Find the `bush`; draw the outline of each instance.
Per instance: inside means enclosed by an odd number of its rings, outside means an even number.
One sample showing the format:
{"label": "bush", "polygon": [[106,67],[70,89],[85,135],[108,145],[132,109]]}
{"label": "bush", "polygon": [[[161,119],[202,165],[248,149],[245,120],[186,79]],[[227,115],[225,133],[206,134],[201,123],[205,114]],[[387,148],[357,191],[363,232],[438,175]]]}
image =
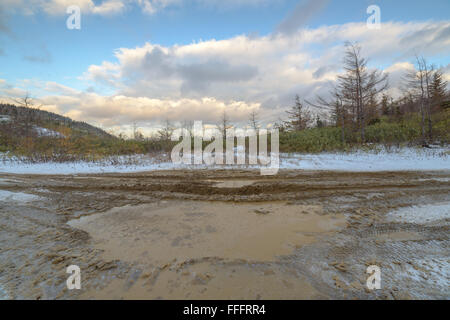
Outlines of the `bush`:
{"label": "bush", "polygon": [[342,143],[341,133],[341,129],[336,127],[323,127],[321,128],[313,128],[295,132],[288,132],[280,133],[280,152],[309,152],[314,153],[326,151],[344,150],[347,146]]}

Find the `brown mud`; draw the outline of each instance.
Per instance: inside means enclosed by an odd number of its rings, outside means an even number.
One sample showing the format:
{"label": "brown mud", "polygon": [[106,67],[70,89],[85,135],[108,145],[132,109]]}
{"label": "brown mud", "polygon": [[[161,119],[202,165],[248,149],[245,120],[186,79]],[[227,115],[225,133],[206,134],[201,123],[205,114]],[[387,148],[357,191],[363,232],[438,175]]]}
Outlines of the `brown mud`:
{"label": "brown mud", "polygon": [[[444,212],[442,219],[412,223],[394,221],[387,216],[398,209],[424,205],[445,204],[450,202],[450,172],[384,172],[370,173],[314,172],[282,169],[277,176],[260,176],[259,171],[243,170],[206,170],[186,171],[176,170],[142,173],[62,176],[54,175],[21,175],[1,174],[0,179],[0,298],[9,299],[244,299],[450,299],[449,212]],[[68,290],[66,286],[66,267],[73,264],[81,268],[82,290]],[[371,291],[366,288],[366,267],[377,264],[381,269],[381,289]]]}

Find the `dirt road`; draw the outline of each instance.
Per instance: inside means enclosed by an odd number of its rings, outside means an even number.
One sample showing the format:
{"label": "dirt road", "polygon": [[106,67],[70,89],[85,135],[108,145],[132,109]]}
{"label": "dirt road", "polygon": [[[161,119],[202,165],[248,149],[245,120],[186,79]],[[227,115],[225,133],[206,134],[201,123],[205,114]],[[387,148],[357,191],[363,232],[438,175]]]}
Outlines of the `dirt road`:
{"label": "dirt road", "polygon": [[[450,172],[393,172],[365,173],[282,171],[276,176],[260,176],[259,171],[211,170],[179,171],[140,173],[66,176],[48,175],[0,175],[0,298],[55,299],[113,298],[162,299],[354,299],[424,299],[450,298],[450,254],[449,250],[450,194]],[[68,290],[66,285],[68,265],[77,265],[81,268],[82,290]],[[366,286],[368,265],[378,265],[381,270],[381,290],[369,290]]]}

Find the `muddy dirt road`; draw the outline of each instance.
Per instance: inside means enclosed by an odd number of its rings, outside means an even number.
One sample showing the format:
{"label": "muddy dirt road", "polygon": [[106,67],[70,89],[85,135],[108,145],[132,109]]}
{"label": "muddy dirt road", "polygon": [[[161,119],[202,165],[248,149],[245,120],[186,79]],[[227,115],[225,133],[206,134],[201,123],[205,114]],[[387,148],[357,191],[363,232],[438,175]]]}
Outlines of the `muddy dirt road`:
{"label": "muddy dirt road", "polygon": [[[276,176],[260,176],[259,171],[241,170],[186,170],[127,174],[107,174],[67,176],[47,175],[0,175],[0,299],[103,299],[231,299],[450,299],[450,172],[393,172],[365,173],[282,171]],[[381,289],[371,291],[366,288],[366,267],[377,264],[381,270]],[[82,290],[68,290],[66,285],[68,265],[77,265],[81,268]]]}

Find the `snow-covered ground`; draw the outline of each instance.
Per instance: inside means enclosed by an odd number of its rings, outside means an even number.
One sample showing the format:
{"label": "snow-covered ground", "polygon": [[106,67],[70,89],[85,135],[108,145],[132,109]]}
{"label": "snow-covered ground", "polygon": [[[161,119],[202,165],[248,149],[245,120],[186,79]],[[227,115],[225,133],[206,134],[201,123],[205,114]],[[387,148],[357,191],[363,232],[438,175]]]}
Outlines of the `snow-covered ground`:
{"label": "snow-covered ground", "polygon": [[38,197],[34,195],[20,192],[12,192],[4,190],[0,190],[0,201],[11,202],[30,202],[38,199]]}
{"label": "snow-covered ground", "polygon": [[[373,171],[415,171],[450,170],[450,148],[424,149],[403,148],[392,152],[382,151],[359,151],[347,153],[296,154],[280,154],[279,169],[318,170],[347,171],[355,172]],[[251,165],[195,165],[175,164],[170,161],[161,161],[146,155],[124,156],[106,159],[98,162],[30,163],[23,159],[3,157],[0,154],[0,173],[37,174],[61,174],[96,173],[110,173],[115,172],[120,173],[165,170],[188,169],[241,169],[245,168],[258,169],[261,166]]]}
{"label": "snow-covered ground", "polygon": [[316,170],[356,171],[417,171],[444,170],[450,170],[450,156],[448,148],[430,149],[418,150],[410,148],[404,148],[393,152],[379,151],[381,152],[369,151],[360,151],[349,153],[302,154],[282,155],[280,168],[293,169]]}
{"label": "snow-covered ground", "polygon": [[9,297],[5,289],[3,289],[3,288],[0,284],[0,300],[8,300],[9,298]]}
{"label": "snow-covered ground", "polygon": [[392,221],[413,223],[420,224],[428,224],[436,222],[441,220],[450,219],[450,201],[441,203],[426,205],[407,207],[398,209],[387,214],[388,220]]}

